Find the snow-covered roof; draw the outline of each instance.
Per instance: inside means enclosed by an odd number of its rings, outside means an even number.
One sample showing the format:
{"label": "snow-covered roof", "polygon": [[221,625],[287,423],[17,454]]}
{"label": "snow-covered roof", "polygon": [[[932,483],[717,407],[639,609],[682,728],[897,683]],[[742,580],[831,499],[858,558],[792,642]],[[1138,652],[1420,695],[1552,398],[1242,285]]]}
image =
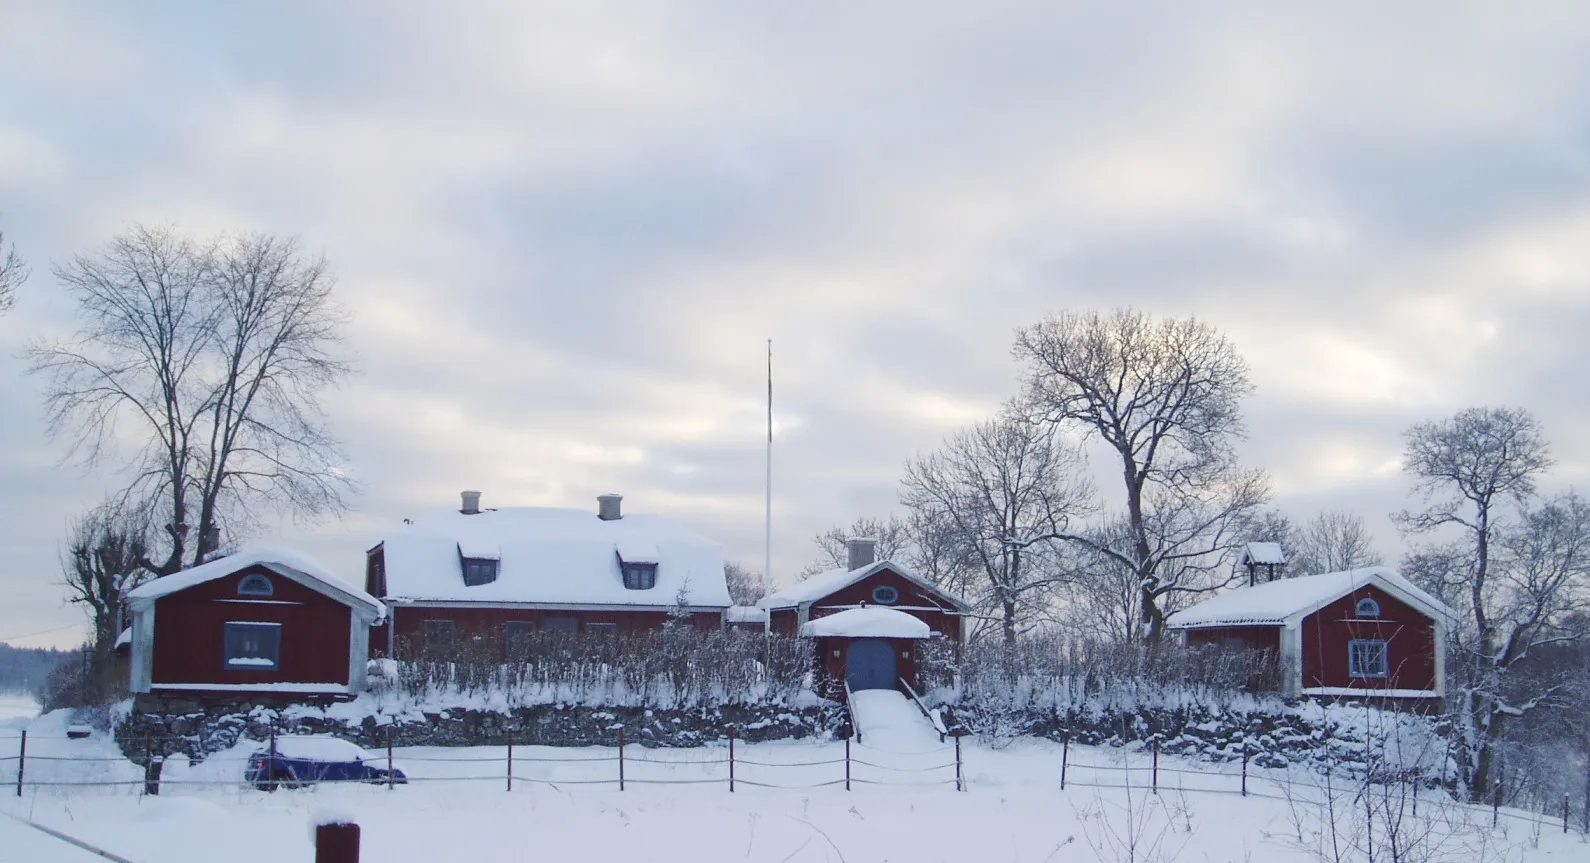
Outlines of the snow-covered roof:
{"label": "snow-covered roof", "polygon": [[311,559],[285,549],[261,547],[244,549],[196,567],[149,581],[127,594],[127,601],[134,608],[145,607],[162,597],[204,583],[229,576],[249,567],[260,565],[287,578],[331,596],[351,606],[362,607],[378,618],[383,617],[386,610],[381,602],[331,572]]}
{"label": "snow-covered roof", "polygon": [[[602,520],[593,512],[572,509],[515,507],[466,514],[449,509],[424,514],[383,539],[387,599],[400,600],[668,607],[674,605],[683,588],[689,607],[730,607],[721,546],[664,517],[629,513],[618,519]],[[470,586],[463,582],[461,555],[472,556],[471,550],[488,550],[499,563],[496,581]],[[656,563],[656,586],[639,591],[625,588],[619,558],[632,563]]]}
{"label": "snow-covered roof", "polygon": [[1176,629],[1239,625],[1282,625],[1313,612],[1369,584],[1374,584],[1433,618],[1452,618],[1452,613],[1445,605],[1392,570],[1384,567],[1369,567],[1347,571],[1284,579],[1233,589],[1170,616],[1165,622],[1168,627]]}
{"label": "snow-covered roof", "polygon": [[1246,546],[1241,559],[1243,565],[1251,564],[1264,565],[1284,565],[1286,561],[1286,556],[1280,544],[1275,542],[1250,542]]}
{"label": "snow-covered roof", "polygon": [[800,634],[806,637],[853,637],[925,639],[931,636],[930,627],[923,621],[907,613],[886,607],[865,607],[850,609],[811,620],[801,627]]}
{"label": "snow-covered roof", "polygon": [[736,605],[726,609],[726,620],[730,623],[764,623],[766,619],[766,611],[762,608],[751,606],[740,606]]}
{"label": "snow-covered roof", "polygon": [[770,609],[792,607],[819,600],[885,569],[892,571],[948,602],[959,610],[966,611],[968,607],[962,599],[927,581],[908,569],[886,559],[855,570],[837,569],[814,575],[796,584],[770,594],[759,601],[758,607]]}

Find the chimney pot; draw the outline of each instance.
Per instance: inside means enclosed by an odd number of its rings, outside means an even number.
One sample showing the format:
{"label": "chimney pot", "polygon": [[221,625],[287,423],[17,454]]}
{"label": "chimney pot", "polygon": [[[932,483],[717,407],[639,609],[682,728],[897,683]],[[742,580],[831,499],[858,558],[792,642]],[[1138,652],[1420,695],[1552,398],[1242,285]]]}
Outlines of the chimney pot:
{"label": "chimney pot", "polygon": [[480,507],[481,491],[466,490],[461,492],[462,504],[460,512],[464,514],[477,514],[481,511]]}
{"label": "chimney pot", "polygon": [[621,505],[622,495],[613,493],[598,495],[599,508],[598,513],[600,519],[606,521],[620,520],[622,516]]}
{"label": "chimney pot", "polygon": [[853,571],[867,567],[876,562],[876,551],[877,539],[866,537],[854,537],[846,540],[847,560],[849,569]]}

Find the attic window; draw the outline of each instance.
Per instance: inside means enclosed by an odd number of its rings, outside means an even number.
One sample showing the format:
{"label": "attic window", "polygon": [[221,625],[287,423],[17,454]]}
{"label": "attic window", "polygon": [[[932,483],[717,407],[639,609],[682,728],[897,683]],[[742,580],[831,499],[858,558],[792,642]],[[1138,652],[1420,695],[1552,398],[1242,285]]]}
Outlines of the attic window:
{"label": "attic window", "polygon": [[1359,618],[1377,618],[1381,616],[1381,609],[1379,604],[1374,598],[1363,598],[1356,603],[1355,616]]}
{"label": "attic window", "polygon": [[491,583],[495,581],[498,575],[499,561],[494,559],[462,557],[463,578],[466,586],[477,586]]}
{"label": "attic window", "polygon": [[625,588],[631,590],[649,590],[655,588],[656,584],[658,564],[654,562],[628,562],[620,558],[620,563]]}
{"label": "attic window", "polygon": [[898,602],[900,598],[900,593],[898,589],[892,586],[886,585],[881,585],[874,588],[871,595],[873,600],[881,605],[892,605]]}
{"label": "attic window", "polygon": [[258,596],[267,597],[272,596],[274,592],[273,585],[269,578],[257,573],[249,575],[242,579],[238,586],[237,593],[243,596]]}

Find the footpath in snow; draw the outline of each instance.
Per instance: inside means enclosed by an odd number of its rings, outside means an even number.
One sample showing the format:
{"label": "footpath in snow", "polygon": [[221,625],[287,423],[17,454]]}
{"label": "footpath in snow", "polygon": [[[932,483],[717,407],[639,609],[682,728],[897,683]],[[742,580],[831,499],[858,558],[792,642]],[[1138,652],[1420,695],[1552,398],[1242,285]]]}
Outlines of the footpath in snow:
{"label": "footpath in snow", "polygon": [[852,694],[852,706],[862,743],[869,747],[889,752],[906,753],[935,750],[944,748],[937,731],[914,703],[897,690],[860,690]]}

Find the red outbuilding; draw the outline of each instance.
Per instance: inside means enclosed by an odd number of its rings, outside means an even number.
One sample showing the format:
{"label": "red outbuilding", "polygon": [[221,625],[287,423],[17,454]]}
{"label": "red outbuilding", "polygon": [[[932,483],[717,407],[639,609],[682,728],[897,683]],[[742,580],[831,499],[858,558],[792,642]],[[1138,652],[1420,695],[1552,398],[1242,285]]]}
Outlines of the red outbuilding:
{"label": "red outbuilding", "polygon": [[1284,694],[1333,698],[1351,697],[1403,701],[1436,700],[1444,698],[1444,651],[1446,627],[1453,614],[1442,603],[1387,567],[1370,567],[1341,572],[1276,580],[1237,588],[1168,617],[1167,628],[1183,633],[1187,646],[1219,645],[1226,648],[1271,651],[1281,660]]}
{"label": "red outbuilding", "polygon": [[767,596],[757,605],[767,613],[768,627],[776,634],[815,638],[820,670],[828,681],[846,681],[853,690],[881,688],[899,689],[902,678],[915,687],[918,642],[939,637],[959,647],[963,636],[963,618],[971,611],[966,602],[893,561],[875,561],[876,540],[858,537],[847,541],[848,567],[822,573]]}
{"label": "red outbuilding", "polygon": [[131,615],[131,691],[138,693],[232,694],[240,693],[349,694],[364,688],[370,628],[385,616],[380,602],[304,557],[279,549],[247,549],[179,573],[155,579],[130,592],[126,599]]}

